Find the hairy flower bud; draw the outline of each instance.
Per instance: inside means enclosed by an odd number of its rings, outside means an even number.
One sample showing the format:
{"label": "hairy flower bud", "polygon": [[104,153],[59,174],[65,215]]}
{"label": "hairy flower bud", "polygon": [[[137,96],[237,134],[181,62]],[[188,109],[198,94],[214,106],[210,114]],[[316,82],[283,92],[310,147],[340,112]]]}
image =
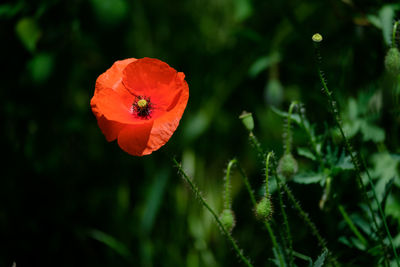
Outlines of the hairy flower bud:
{"label": "hairy flower bud", "polygon": [[398,49],[394,47],[389,49],[385,57],[385,67],[386,69],[391,75],[396,76],[400,74],[400,53]]}
{"label": "hairy flower bud", "polygon": [[292,178],[294,174],[296,174],[298,170],[298,166],[297,162],[291,153],[287,153],[289,154],[285,154],[279,161],[278,166],[278,173],[285,177],[288,180]]}
{"label": "hairy flower bud", "polygon": [[278,106],[282,103],[283,99],[283,87],[279,80],[277,79],[270,79],[266,85],[264,95],[267,104],[272,104],[270,105]]}
{"label": "hairy flower bud", "polygon": [[263,197],[257,204],[255,210],[256,216],[261,220],[269,220],[272,214],[273,210],[272,203],[269,197]]}
{"label": "hairy flower bud", "polygon": [[231,209],[224,209],[221,214],[219,218],[222,224],[225,228],[227,231],[231,232],[233,228],[235,225],[235,220],[233,212]]}

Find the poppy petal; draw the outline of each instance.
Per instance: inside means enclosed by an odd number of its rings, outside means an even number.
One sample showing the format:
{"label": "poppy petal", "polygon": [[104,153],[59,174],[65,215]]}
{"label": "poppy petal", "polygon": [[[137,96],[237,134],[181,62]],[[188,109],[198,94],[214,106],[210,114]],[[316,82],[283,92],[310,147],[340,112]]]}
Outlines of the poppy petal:
{"label": "poppy petal", "polygon": [[96,84],[95,93],[105,88],[109,88],[114,90],[123,95],[123,94],[127,94],[126,89],[122,83],[122,74],[127,65],[137,60],[138,59],[132,58],[128,58],[130,59],[120,60],[115,62],[107,71],[100,75],[96,81]]}
{"label": "poppy petal", "polygon": [[154,150],[149,150],[147,144],[150,137],[150,133],[153,125],[153,120],[148,122],[140,125],[134,125],[136,126],[129,125],[125,127],[119,132],[118,139],[118,143],[121,148],[128,153],[135,156],[140,156],[149,154]]}
{"label": "poppy petal", "polygon": [[144,94],[152,99],[152,101],[156,102],[159,108],[164,109],[168,106],[175,95],[176,95],[177,87],[174,83],[177,76],[177,72],[167,64],[157,59],[147,58],[142,58],[127,65],[123,73],[123,83],[130,92],[137,95],[142,95]]}
{"label": "poppy petal", "polygon": [[107,119],[113,121],[121,123],[130,124],[141,124],[145,122],[145,121],[141,119],[134,116],[132,110],[132,104],[134,100],[134,96],[130,95],[122,96],[115,91],[109,88],[105,88],[97,92],[92,99],[91,102],[92,109],[101,114]]}
{"label": "poppy petal", "polygon": [[110,142],[114,140],[118,137],[119,133],[125,126],[125,125],[120,123],[108,120],[103,116],[102,116],[98,118],[98,125],[104,135],[105,136],[107,141]]}
{"label": "poppy petal", "polygon": [[186,107],[189,96],[189,90],[188,86],[185,81],[183,88],[179,98],[171,110],[155,120],[153,127],[151,131],[151,136],[149,140],[148,147],[153,150],[157,150],[167,142],[170,138],[178,126],[181,118]]}

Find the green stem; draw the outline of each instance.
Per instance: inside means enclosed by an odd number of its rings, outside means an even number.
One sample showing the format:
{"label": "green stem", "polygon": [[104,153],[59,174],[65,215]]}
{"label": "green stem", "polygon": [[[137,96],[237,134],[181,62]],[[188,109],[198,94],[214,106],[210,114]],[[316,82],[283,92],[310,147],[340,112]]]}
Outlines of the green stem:
{"label": "green stem", "polygon": [[392,48],[395,48],[396,46],[396,39],[395,39],[396,37],[397,29],[399,22],[400,21],[396,21],[393,26],[392,37],[392,45],[391,43]]}
{"label": "green stem", "polygon": [[238,161],[237,163],[237,167],[243,179],[245,185],[250,197],[252,203],[254,207],[257,205],[253,190],[252,189],[246,174],[245,172],[239,163]]}
{"label": "green stem", "polygon": [[236,159],[232,159],[228,164],[228,165],[225,178],[225,191],[224,198],[225,196],[224,207],[226,209],[230,209],[231,207],[231,200],[230,176],[231,171],[232,167],[237,161]]}
{"label": "green stem", "polygon": [[[282,192],[281,187],[282,182],[281,181],[276,171],[275,167],[272,168],[272,173],[275,178],[276,183],[277,185],[279,202],[282,215],[284,221],[285,229],[285,238],[287,245],[288,243],[289,251],[289,266],[294,266],[293,257],[293,246],[292,241],[289,224],[286,212],[284,208],[284,205],[281,192]],[[267,158],[268,162],[271,155],[273,158],[273,152],[269,152]]]}
{"label": "green stem", "polygon": [[320,246],[324,249],[328,251],[329,258],[334,267],[339,265],[339,264],[336,259],[328,249],[326,243],[326,242],[319,233],[319,232],[316,226],[311,220],[308,215],[302,208],[299,203],[295,198],[291,191],[287,186],[286,184],[283,184],[283,187],[289,198],[298,212],[300,216],[303,220],[308,226],[311,230],[312,234],[316,237]]}
{"label": "green stem", "polygon": [[291,143],[292,139],[291,128],[291,117],[293,110],[293,109],[298,103],[299,102],[295,101],[293,102],[292,102],[289,108],[287,122],[287,134],[285,142],[285,154],[289,154],[291,150]]}
{"label": "green stem", "polygon": [[[278,259],[280,263],[280,266],[285,266],[284,260],[279,246],[277,242],[277,240],[274,234],[271,226],[268,221],[265,221],[264,223],[270,236],[271,241],[274,247],[278,254]],[[254,208],[255,208],[257,204],[256,201],[253,190],[252,190],[248,179],[246,174],[238,162],[237,161],[237,166],[242,177]]]}
{"label": "green stem", "polygon": [[340,212],[350,228],[357,237],[365,246],[367,245],[367,241],[364,237],[359,231],[350,218],[342,205],[339,205],[338,207]]}
{"label": "green stem", "polygon": [[258,155],[263,161],[265,157],[265,154],[261,146],[261,145],[253,133],[254,132],[250,132],[249,136],[250,142],[256,149],[259,155]]}
{"label": "green stem", "polygon": [[199,189],[197,187],[187,175],[184,171],[181,166],[176,160],[177,159],[173,159],[173,161],[178,170],[181,175],[189,185],[192,190],[201,203],[212,215],[221,229],[224,234],[232,245],[235,251],[239,257],[243,262],[243,263],[249,267],[255,267],[251,264],[249,259],[245,257],[242,251],[238,246],[236,242],[233,238],[231,234],[226,230],[221,221],[220,221],[218,216],[214,211],[208,204],[202,196]]}
{"label": "green stem", "polygon": [[320,151],[318,150],[316,142],[315,137],[311,132],[309,128],[309,126],[306,126],[304,116],[305,118],[305,112],[303,107],[301,105],[300,110],[300,118],[301,126],[305,131],[307,135],[310,140],[312,148],[317,157],[317,160],[323,165],[322,157]]}
{"label": "green stem", "polygon": [[[305,213],[296,199],[287,186],[284,182],[283,187],[286,193],[288,194],[289,200],[291,200],[294,205],[295,208],[298,212],[300,216],[310,228],[312,232],[312,233],[317,239],[320,246],[325,249],[329,252],[329,258],[333,265],[337,267],[338,263],[336,259],[329,250],[326,245],[326,242],[319,233],[314,223],[312,222],[307,213]],[[250,138],[250,141],[254,142],[258,152],[262,154],[265,154],[260,144],[257,139],[254,135],[255,134],[251,133],[252,138]]]}
{"label": "green stem", "polygon": [[386,217],[381,205],[380,204],[376,194],[376,192],[372,179],[366,166],[366,164],[364,159],[362,156],[362,161],[371,187],[372,189],[374,199],[378,207],[379,212],[381,216],[384,226],[386,232],[391,246],[393,251],[396,262],[398,267],[400,266],[400,264],[397,252],[395,247],[386,221]]}
{"label": "green stem", "polygon": [[268,153],[266,160],[265,178],[265,197],[269,198],[269,167],[270,157],[274,154],[270,152],[271,153]]}
{"label": "green stem", "polygon": [[319,232],[316,226],[311,220],[308,215],[302,208],[299,203],[294,196],[291,191],[286,184],[283,184],[283,188],[288,196],[294,207],[298,212],[300,216],[309,227],[310,228],[312,233],[317,239],[319,244],[322,248],[327,249],[326,242],[319,233]]}
{"label": "green stem", "polygon": [[[332,110],[334,119],[336,124],[339,129],[344,141],[346,149],[350,156],[352,162],[354,166],[358,185],[362,190],[364,199],[367,204],[370,213],[372,217],[372,219],[380,240],[382,248],[386,247],[385,246],[383,239],[381,236],[375,213],[374,212],[368,197],[367,191],[365,186],[362,181],[361,172],[360,165],[359,167],[358,161],[348,139],[345,134],[342,126],[340,114],[337,108],[337,105],[332,96],[332,91],[329,91],[327,84],[320,66],[321,64],[321,58],[319,50],[319,43],[314,42],[315,51],[317,56],[317,63],[318,73],[322,86],[323,86],[322,90],[328,98],[328,102]],[[385,252],[385,259],[388,260],[387,257]],[[400,267],[398,260],[397,262],[398,267]]]}

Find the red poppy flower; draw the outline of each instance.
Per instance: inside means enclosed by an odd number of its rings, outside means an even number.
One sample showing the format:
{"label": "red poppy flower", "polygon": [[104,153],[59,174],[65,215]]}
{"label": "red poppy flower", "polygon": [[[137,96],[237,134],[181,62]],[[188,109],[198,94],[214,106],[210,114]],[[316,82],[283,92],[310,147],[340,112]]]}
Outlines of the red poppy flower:
{"label": "red poppy flower", "polygon": [[163,146],[170,138],[178,125],[187,103],[189,95],[189,90],[184,73],[178,72],[162,61],[150,58],[136,59],[133,58],[114,62],[113,66],[97,78],[94,95],[91,101],[92,110],[98,121],[98,125],[108,141],[118,140],[118,144],[123,150],[132,155],[140,156],[149,154]]}

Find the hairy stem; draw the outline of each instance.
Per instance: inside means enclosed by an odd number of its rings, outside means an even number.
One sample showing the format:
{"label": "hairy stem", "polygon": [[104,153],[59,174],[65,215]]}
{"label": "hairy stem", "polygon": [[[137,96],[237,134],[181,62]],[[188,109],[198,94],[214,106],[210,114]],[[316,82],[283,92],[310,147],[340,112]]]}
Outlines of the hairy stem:
{"label": "hairy stem", "polygon": [[[281,192],[282,192],[281,187],[282,182],[281,181],[276,171],[275,165],[272,169],[272,173],[275,179],[277,185],[279,202],[282,215],[285,227],[285,239],[289,249],[289,266],[294,266],[293,257],[293,246],[292,241],[289,224],[287,217],[286,211],[285,210]],[[267,158],[268,162],[270,156],[274,156],[273,152],[269,152]],[[288,126],[290,126],[290,122],[288,120]]]}
{"label": "hairy stem", "polygon": [[[380,232],[375,213],[369,200],[366,187],[363,183],[361,175],[361,171],[359,163],[356,155],[351,145],[349,140],[346,136],[343,129],[342,124],[341,117],[337,107],[336,101],[334,100],[332,91],[329,91],[326,80],[320,66],[321,66],[321,58],[319,50],[319,43],[314,42],[314,45],[317,58],[317,62],[318,72],[321,83],[323,87],[322,90],[325,94],[327,96],[330,107],[333,114],[334,120],[341,134],[345,144],[345,147],[349,155],[354,166],[358,185],[362,190],[365,201],[366,202],[373,221],[375,227],[379,237],[382,248],[384,249],[385,247],[384,241]],[[395,249],[394,249],[397,265],[399,267],[400,267],[400,264],[397,258],[397,254]],[[391,238],[390,234],[391,233],[387,232],[389,240]],[[386,253],[384,253],[386,260],[388,260]],[[384,217],[380,218],[385,221]],[[374,191],[374,188],[371,189]]]}
{"label": "hairy stem", "polygon": [[392,37],[392,41],[391,45],[393,49],[394,48],[396,47],[396,38],[397,28],[400,21],[396,21],[393,26]]}
{"label": "hairy stem", "polygon": [[292,135],[291,130],[291,116],[293,112],[294,107],[299,103],[297,101],[293,101],[290,106],[288,111],[286,135],[285,146],[285,154],[289,154],[291,150]]}
{"label": "hairy stem", "polygon": [[[274,234],[271,226],[269,222],[268,221],[264,221],[265,226],[270,236],[271,241],[274,247],[278,254],[278,259],[280,263],[280,266],[285,266],[284,260],[279,246],[277,242],[277,240]],[[255,208],[257,204],[256,201],[253,190],[252,190],[248,179],[246,174],[238,162],[237,166],[242,177],[254,208]]]}
{"label": "hairy stem", "polygon": [[224,204],[224,208],[226,209],[230,209],[231,207],[231,201],[232,203],[231,196],[230,179],[230,175],[232,167],[237,161],[236,159],[232,159],[228,164],[228,165],[225,178],[225,185]]}
{"label": "hairy stem", "polygon": [[253,267],[249,259],[245,256],[232,236],[225,228],[217,215],[214,211],[208,204],[202,196],[199,189],[197,187],[184,171],[181,166],[176,160],[177,159],[173,159],[173,161],[175,165],[178,169],[178,171],[184,179],[187,182],[197,198],[198,198],[200,202],[211,214],[214,218],[224,234],[228,240],[232,245],[235,251],[244,264],[249,267]]}
{"label": "hairy stem", "polygon": [[392,248],[396,262],[398,267],[400,266],[400,264],[398,256],[395,245],[394,244],[386,221],[386,217],[381,205],[377,197],[375,188],[365,162],[364,158],[362,156],[362,160],[364,168],[366,171],[367,176],[371,187],[372,189],[374,199],[378,207],[379,212],[381,216],[384,226],[385,230],[389,240],[389,242]]}

